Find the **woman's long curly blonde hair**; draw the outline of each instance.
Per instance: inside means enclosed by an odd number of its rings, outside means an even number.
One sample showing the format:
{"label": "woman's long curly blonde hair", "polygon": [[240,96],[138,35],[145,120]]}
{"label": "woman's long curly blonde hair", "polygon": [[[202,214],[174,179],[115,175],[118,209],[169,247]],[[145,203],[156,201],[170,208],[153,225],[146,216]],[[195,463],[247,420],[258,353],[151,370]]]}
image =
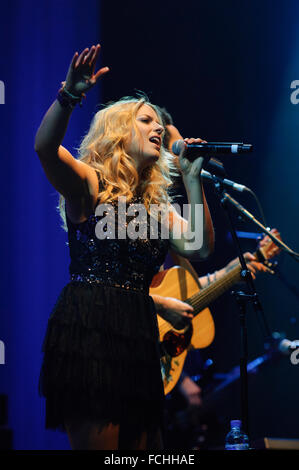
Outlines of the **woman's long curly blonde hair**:
{"label": "woman's long curly blonde hair", "polygon": [[[89,130],[83,139],[78,149],[78,159],[94,168],[99,175],[104,189],[99,191],[98,201],[102,203],[109,203],[124,195],[129,202],[137,192],[143,196],[144,204],[149,213],[150,204],[164,204],[168,205],[173,201],[169,192],[173,183],[172,177],[180,174],[174,162],[174,157],[162,145],[159,159],[152,165],[144,169],[140,176],[137,171],[135,161],[125,150],[126,142],[131,138],[133,128],[138,137],[140,134],[136,122],[136,114],[143,104],[150,105],[157,115],[161,125],[163,122],[159,110],[144,97],[138,98],[126,97],[114,103],[110,103],[94,115]],[[65,211],[65,199],[60,195],[58,209],[63,220],[63,228],[67,230]]]}

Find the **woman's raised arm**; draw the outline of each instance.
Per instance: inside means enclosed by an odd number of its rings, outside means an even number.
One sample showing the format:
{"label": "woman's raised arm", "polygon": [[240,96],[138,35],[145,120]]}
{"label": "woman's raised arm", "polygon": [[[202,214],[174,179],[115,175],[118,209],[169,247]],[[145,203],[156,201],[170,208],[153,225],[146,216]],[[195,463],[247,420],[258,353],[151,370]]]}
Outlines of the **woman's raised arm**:
{"label": "woman's raised arm", "polygon": [[76,52],[73,57],[63,86],[59,91],[57,98],[46,113],[37,132],[35,139],[35,148],[48,179],[58,192],[63,195],[66,199],[71,200],[86,195],[89,186],[87,183],[90,168],[88,166],[74,158],[61,144],[64,137],[71,114],[76,103],[81,101],[87,91],[95,85],[99,77],[109,71],[108,67],[102,68],[94,73],[96,61],[100,50],[100,44],[83,50],[80,55]]}

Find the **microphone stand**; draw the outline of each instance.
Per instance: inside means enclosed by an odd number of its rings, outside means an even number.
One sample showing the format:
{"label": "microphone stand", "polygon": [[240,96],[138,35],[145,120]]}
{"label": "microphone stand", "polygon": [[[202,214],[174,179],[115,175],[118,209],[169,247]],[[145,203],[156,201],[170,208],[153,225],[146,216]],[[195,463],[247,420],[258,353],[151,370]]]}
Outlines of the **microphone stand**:
{"label": "microphone stand", "polygon": [[[241,345],[240,362],[241,405],[241,411],[243,428],[249,438],[249,425],[248,402],[248,376],[247,372],[248,352],[247,327],[246,324],[246,307],[248,302],[251,302],[257,314],[263,319],[266,335],[269,339],[271,336],[271,332],[266,320],[250,271],[247,267],[240,245],[229,209],[229,204],[232,204],[233,198],[227,193],[224,190],[222,182],[218,176],[214,178],[214,186],[219,197],[221,206],[224,210],[227,216],[229,223],[231,235],[237,250],[241,266],[241,277],[246,281],[248,292],[248,294],[241,290],[233,293],[236,299],[239,308],[240,328]],[[268,233],[267,229],[264,230]]]}
{"label": "microphone stand", "polygon": [[[299,262],[299,254],[295,252],[273,234],[271,232],[269,228],[267,228],[260,222],[247,210],[230,195],[228,193],[224,192],[225,197],[226,201],[236,208],[242,215],[244,217],[255,224],[258,227],[271,238],[274,243],[291,256],[292,256],[295,261]],[[219,183],[219,179],[220,178],[216,177],[217,182]],[[214,185],[216,184],[214,181]]]}

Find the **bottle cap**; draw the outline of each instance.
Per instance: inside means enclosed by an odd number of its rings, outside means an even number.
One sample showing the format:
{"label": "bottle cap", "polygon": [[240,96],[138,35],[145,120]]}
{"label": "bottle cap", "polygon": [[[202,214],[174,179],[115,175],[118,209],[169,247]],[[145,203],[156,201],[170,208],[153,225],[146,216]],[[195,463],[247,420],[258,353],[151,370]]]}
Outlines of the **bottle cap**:
{"label": "bottle cap", "polygon": [[231,420],[231,422],[230,420],[231,428],[235,427],[240,428],[241,428],[241,420]]}

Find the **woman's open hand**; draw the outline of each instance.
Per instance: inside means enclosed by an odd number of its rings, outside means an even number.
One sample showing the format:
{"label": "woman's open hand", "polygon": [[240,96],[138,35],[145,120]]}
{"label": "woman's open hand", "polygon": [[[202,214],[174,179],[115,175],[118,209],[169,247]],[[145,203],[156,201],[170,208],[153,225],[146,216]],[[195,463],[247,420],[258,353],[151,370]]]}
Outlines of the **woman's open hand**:
{"label": "woman's open hand", "polygon": [[97,47],[93,45],[90,49],[86,48],[79,55],[77,51],[74,55],[70,64],[65,82],[62,82],[68,92],[76,96],[80,96],[93,87],[101,76],[109,71],[109,67],[104,67],[100,69],[95,73],[95,66],[101,47],[98,43]]}

